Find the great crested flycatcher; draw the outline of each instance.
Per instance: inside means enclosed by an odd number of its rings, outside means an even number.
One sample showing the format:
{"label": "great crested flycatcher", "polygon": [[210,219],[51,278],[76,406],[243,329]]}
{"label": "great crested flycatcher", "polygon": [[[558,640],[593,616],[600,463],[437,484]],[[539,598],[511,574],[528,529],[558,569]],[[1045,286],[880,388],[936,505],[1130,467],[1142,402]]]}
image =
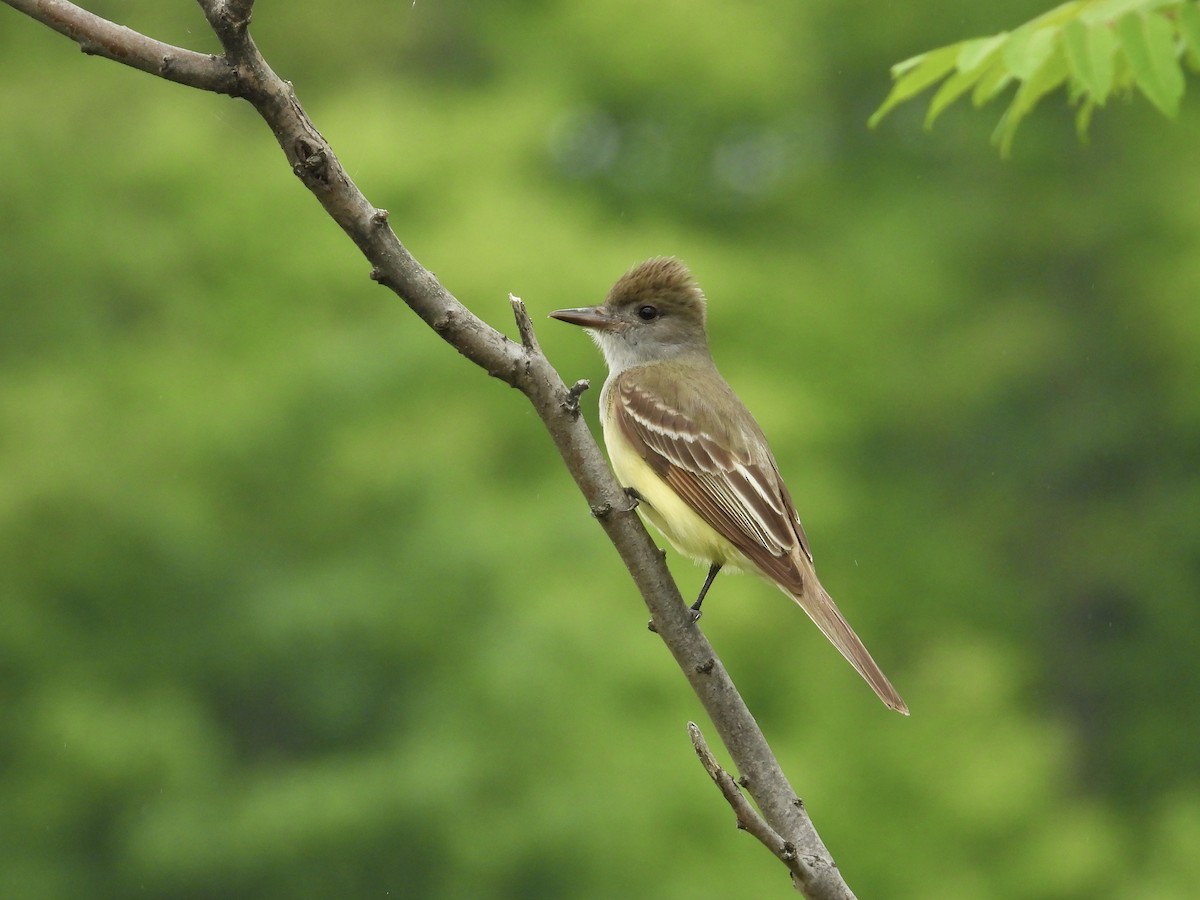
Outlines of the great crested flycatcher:
{"label": "great crested flycatcher", "polygon": [[585,328],[599,345],[610,370],[600,398],[605,441],[616,478],[638,498],[639,508],[682,554],[709,565],[708,575],[692,608],[698,616],[705,595],[721,569],[757,573],[789,594],[890,708],[908,715],[907,707],[817,579],[806,535],[761,428],[718,371],[710,355],[705,326],[707,301],[687,268],[675,258],[655,258],[634,267],[616,282],[602,306],[557,310],[550,316]]}

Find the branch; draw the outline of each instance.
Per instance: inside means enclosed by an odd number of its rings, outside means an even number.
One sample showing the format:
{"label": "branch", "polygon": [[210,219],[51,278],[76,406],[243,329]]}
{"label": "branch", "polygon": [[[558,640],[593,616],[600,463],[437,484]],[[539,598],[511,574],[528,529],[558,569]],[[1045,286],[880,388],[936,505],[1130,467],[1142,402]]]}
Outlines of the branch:
{"label": "branch", "polygon": [[510,292],[508,296],[513,311],[521,341],[522,346],[528,353],[540,355],[541,351],[533,327],[532,321],[522,300]]}
{"label": "branch", "polygon": [[696,724],[688,722],[688,730],[693,746],[702,765],[735,813],[737,828],[751,834],[791,870],[794,880],[801,881],[806,877],[806,872],[799,864],[795,846],[781,837],[758,813],[744,796],[732,776],[719,765]]}
{"label": "branch", "polygon": [[592,511],[629,570],[650,611],[652,623],[697,694],[741,775],[741,782],[762,812],[746,822],[763,821],[777,857],[779,846],[793,847],[794,858],[786,860],[799,890],[811,900],[851,900],[852,895],[721,662],[692,617],[666,567],[664,559],[637,516],[579,412],[579,397],[588,384],[582,380],[569,389],[539,348],[524,303],[509,295],[521,341],[512,341],[473,314],[406,250],[390,227],[386,210],[375,208],[357,188],[297,100],[292,87],[273,72],[252,41],[248,30],[252,0],[198,0],[225,53],[215,58],[171,47],[99,18],[60,0],[0,0],[76,41],[86,50],[182,84],[247,99],[270,127],[295,173],[372,264],[371,278],[392,290],[452,347],[489,373],[527,395]]}
{"label": "branch", "polygon": [[203,90],[232,95],[236,93],[237,79],[222,57],[200,53],[154,40],[132,30],[104,19],[63,0],[1,0],[6,4],[26,14],[77,43],[85,54],[100,56],[168,80]]}

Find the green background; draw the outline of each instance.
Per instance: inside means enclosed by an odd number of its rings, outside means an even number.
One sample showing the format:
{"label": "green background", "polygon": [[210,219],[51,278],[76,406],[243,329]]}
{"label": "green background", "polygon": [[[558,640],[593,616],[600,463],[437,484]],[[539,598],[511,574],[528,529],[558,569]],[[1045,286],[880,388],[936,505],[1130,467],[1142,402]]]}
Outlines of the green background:
{"label": "green background", "polygon": [[[542,318],[550,309],[596,302],[631,263],[665,253],[688,260],[707,292],[716,360],[766,428],[801,512],[825,583],[914,711],[910,720],[887,712],[792,604],[754,578],[720,579],[702,621],[852,886],[862,898],[1188,898],[1200,880],[1200,603],[1200,174],[1195,101],[1171,124],[1139,97],[1097,113],[1089,146],[1078,145],[1064,97],[1051,96],[1023,128],[1008,164],[986,142],[1000,110],[950,109],[929,135],[914,103],[867,131],[893,62],[942,43],[1017,26],[1043,4],[807,2],[263,2],[252,31],[355,178],[414,254],[481,317],[512,334],[507,292],[523,297],[563,378],[602,380],[602,360],[581,332]],[[95,59],[13,10],[0,7],[0,885],[12,898],[790,897],[785,871],[743,833],[693,757],[684,723],[708,723],[647,621],[641,602],[523,397],[466,363],[368,275],[369,267],[301,186],[250,107]],[[175,44],[216,51],[196,4],[141,1],[91,8]],[[704,572],[670,555],[686,596]]]}

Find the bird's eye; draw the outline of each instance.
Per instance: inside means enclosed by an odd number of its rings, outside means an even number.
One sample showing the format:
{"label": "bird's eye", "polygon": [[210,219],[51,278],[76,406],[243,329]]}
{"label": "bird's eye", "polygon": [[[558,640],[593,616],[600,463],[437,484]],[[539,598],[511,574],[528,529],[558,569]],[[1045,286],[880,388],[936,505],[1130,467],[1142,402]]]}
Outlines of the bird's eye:
{"label": "bird's eye", "polygon": [[657,307],[650,305],[644,305],[638,309],[638,316],[645,321],[650,321],[655,319],[660,315]]}

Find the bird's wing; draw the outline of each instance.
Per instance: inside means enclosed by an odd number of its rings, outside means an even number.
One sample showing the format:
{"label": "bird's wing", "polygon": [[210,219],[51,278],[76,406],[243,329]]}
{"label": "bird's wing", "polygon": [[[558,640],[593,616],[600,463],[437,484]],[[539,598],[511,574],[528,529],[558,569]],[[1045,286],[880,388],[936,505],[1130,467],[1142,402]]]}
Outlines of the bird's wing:
{"label": "bird's wing", "polygon": [[651,468],[693,509],[767,576],[787,591],[888,706],[907,715],[908,708],[817,579],[808,546],[793,503],[766,443],[757,430],[750,440],[733,429],[713,423],[718,435],[699,427],[686,408],[701,399],[675,390],[672,394],[647,379],[643,368],[638,379],[618,376],[610,391],[611,413],[621,431]]}
{"label": "bird's wing", "polygon": [[645,369],[641,378],[618,377],[611,390],[612,414],[624,435],[657,474],[711,526],[768,575],[784,586],[800,588],[800,575],[793,557],[798,550],[810,563],[811,558],[800,521],[764,440],[751,440],[725,427],[715,434],[700,427],[686,409],[691,401],[702,402],[702,398],[690,398],[677,394],[669,399],[665,393],[646,385]]}

